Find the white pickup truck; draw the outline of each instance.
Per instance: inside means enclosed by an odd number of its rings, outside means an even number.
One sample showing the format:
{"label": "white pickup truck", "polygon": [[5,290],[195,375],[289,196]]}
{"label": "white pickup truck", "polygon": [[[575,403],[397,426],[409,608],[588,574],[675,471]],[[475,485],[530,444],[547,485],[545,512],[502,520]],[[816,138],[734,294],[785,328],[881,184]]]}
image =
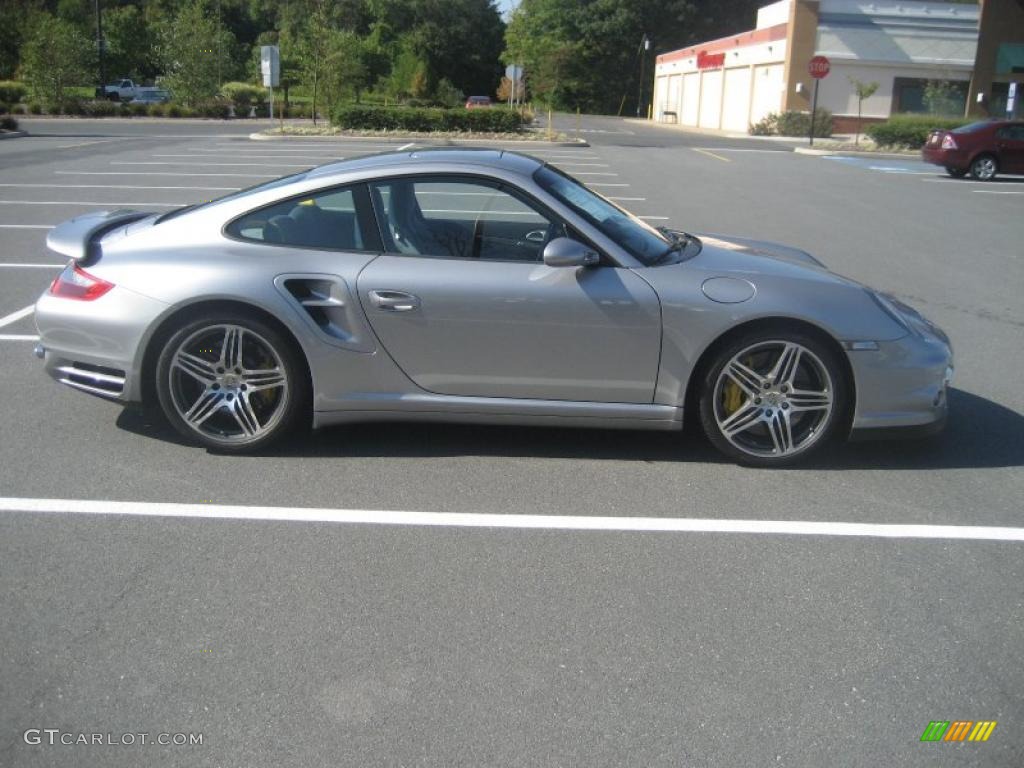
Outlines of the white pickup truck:
{"label": "white pickup truck", "polygon": [[135,98],[138,94],[140,87],[135,84],[131,79],[123,79],[117,82],[103,86],[102,91],[97,87],[97,98],[119,101],[129,101]]}

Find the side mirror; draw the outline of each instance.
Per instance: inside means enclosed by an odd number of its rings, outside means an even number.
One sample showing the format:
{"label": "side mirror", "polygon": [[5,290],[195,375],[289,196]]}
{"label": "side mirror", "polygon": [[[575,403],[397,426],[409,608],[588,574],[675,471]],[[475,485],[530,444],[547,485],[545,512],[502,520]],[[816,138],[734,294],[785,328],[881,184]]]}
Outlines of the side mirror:
{"label": "side mirror", "polygon": [[544,249],[543,254],[544,264],[550,267],[570,267],[595,266],[600,263],[600,255],[584,244],[566,237],[560,237],[550,241]]}

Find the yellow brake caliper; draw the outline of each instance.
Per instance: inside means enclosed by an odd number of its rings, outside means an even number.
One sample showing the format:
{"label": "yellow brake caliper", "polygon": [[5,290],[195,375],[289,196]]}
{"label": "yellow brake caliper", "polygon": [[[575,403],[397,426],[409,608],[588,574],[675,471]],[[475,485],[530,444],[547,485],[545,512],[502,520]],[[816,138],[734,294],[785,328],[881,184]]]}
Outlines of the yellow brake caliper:
{"label": "yellow brake caliper", "polygon": [[[722,394],[723,401],[722,404],[727,416],[732,414],[739,409],[743,402],[743,393],[740,387],[731,379],[728,379],[723,387]],[[750,367],[752,361],[749,357],[742,363]]]}

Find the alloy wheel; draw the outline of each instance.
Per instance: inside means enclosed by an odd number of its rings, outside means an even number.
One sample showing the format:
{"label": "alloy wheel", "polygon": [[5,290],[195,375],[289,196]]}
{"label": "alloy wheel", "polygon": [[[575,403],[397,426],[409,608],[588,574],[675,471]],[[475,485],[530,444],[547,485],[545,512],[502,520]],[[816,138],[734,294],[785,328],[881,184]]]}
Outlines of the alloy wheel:
{"label": "alloy wheel", "polygon": [[225,445],[253,442],[270,433],[285,415],[290,394],[287,370],[279,353],[269,341],[252,329],[232,324],[219,324],[202,327],[184,338],[173,351],[167,373],[170,399],[176,414],[184,424],[208,440]]}
{"label": "alloy wheel", "polygon": [[765,458],[780,458],[804,452],[824,435],[835,406],[834,384],[826,366],[810,349],[794,341],[772,340],[756,343],[741,350],[722,367],[713,390],[713,413],[719,431],[728,442],[746,455]]}

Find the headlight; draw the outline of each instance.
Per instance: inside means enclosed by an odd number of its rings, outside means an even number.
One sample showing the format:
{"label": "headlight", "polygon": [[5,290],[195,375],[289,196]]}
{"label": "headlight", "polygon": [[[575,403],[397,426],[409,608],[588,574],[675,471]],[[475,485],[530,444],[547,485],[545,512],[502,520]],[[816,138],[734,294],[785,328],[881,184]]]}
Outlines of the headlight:
{"label": "headlight", "polygon": [[872,290],[867,290],[868,294],[887,316],[908,332],[914,332],[908,319],[900,309],[900,302],[892,297]]}
{"label": "headlight", "polygon": [[945,333],[922,315],[915,309],[892,296],[884,293],[869,290],[868,293],[883,311],[910,333],[926,339],[931,338],[937,338],[948,345],[949,340]]}

